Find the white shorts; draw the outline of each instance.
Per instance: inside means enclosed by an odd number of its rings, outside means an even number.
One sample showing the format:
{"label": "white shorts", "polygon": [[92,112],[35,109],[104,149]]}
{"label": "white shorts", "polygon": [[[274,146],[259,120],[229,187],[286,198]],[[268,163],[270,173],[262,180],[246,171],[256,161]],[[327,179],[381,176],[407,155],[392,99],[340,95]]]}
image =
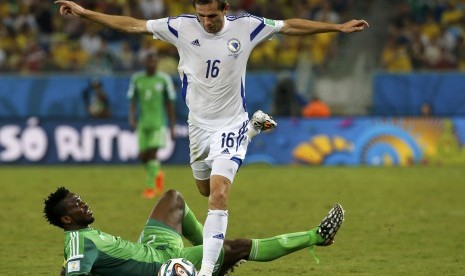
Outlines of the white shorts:
{"label": "white shorts", "polygon": [[[247,151],[248,142],[247,134],[248,120],[245,121],[232,127],[225,128],[219,131],[208,131],[197,127],[193,125],[189,126],[190,152],[190,161],[193,172],[194,178],[200,180],[210,179],[210,175],[220,175],[226,177],[232,182],[237,171],[244,159]],[[233,162],[224,162],[224,160],[229,160]]]}

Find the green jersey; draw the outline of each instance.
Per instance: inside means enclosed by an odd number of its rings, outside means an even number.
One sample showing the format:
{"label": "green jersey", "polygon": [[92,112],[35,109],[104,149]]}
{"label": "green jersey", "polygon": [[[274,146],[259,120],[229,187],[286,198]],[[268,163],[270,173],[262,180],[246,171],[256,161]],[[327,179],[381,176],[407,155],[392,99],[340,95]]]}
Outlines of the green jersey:
{"label": "green jersey", "polygon": [[[157,275],[158,271],[163,263],[167,260],[173,258],[185,258],[192,262],[198,270],[200,269],[203,253],[203,245],[198,245],[185,248],[183,242],[183,238],[173,229],[165,224],[152,219],[149,219],[141,234],[137,243],[125,240],[108,234],[92,228],[86,228],[74,231],[65,231],[65,237],[64,264],[65,274],[74,276],[81,275],[106,276],[152,276]],[[218,275],[219,269],[223,263],[224,257],[224,250],[222,250],[216,264],[214,274],[212,275]]]}
{"label": "green jersey", "polygon": [[134,275],[156,275],[162,263],[167,257],[163,256],[163,252],[155,247],[145,244],[131,242],[91,228],[87,228],[75,231],[65,231],[65,265],[66,275],[119,275],[123,276]]}
{"label": "green jersey", "polygon": [[175,101],[176,96],[174,86],[171,78],[168,74],[161,72],[157,72],[156,74],[149,76],[144,72],[138,72],[133,75],[131,79],[128,94],[129,99],[136,102],[139,106],[138,127],[143,128],[161,128],[165,123],[165,103],[168,101]]}

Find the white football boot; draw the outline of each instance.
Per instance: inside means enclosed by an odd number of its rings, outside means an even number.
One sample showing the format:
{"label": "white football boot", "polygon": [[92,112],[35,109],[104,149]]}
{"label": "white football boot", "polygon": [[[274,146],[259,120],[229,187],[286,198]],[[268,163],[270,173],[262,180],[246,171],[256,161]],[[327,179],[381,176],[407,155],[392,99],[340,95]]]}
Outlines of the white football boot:
{"label": "white football boot", "polygon": [[261,110],[257,110],[253,115],[250,121],[256,130],[260,131],[265,130],[269,130],[274,128],[277,126],[277,122],[269,115]]}

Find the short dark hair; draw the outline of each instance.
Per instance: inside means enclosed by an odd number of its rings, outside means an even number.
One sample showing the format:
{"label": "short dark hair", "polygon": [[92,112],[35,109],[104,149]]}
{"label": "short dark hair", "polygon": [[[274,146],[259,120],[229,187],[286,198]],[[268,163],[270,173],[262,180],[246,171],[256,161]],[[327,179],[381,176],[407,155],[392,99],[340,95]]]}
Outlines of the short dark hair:
{"label": "short dark hair", "polygon": [[194,9],[196,5],[204,5],[209,4],[214,2],[218,2],[218,7],[220,10],[224,10],[224,8],[228,5],[229,5],[227,0],[192,0],[192,4],[194,7]]}
{"label": "short dark hair", "polygon": [[64,187],[59,187],[56,191],[50,194],[44,201],[44,209],[43,211],[45,219],[51,224],[58,227],[62,228],[65,226],[61,220],[61,216],[65,215],[65,210],[63,205],[61,204],[63,200],[70,192],[69,190]]}

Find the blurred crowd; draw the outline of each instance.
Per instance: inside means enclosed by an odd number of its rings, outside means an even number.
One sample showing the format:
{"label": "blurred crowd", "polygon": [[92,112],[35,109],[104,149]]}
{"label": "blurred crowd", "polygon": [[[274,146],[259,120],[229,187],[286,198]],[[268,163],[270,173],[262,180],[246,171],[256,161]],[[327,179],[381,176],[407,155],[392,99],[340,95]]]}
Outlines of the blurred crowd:
{"label": "blurred crowd", "polygon": [[465,0],[411,0],[407,1],[398,1],[395,13],[390,23],[389,35],[383,51],[381,55],[381,63],[384,69],[393,72],[408,72],[414,70],[465,70]]}
{"label": "blurred crowd", "polygon": [[[1,0],[0,5],[0,72],[27,74],[45,72],[76,72],[90,74],[106,74],[131,71],[140,68],[147,53],[156,48],[162,58],[158,63],[168,73],[175,73],[178,59],[177,52],[173,46],[157,40],[153,40],[151,36],[132,35],[120,33],[90,22],[70,16],[60,16],[56,5],[52,1],[34,0]],[[277,38],[258,46],[252,54],[249,63],[249,69],[280,69],[295,68],[299,59],[306,58],[316,66],[324,67],[336,51],[337,32],[313,36]],[[230,0],[231,15],[238,15],[246,12],[271,19],[304,18],[319,21],[339,23],[349,19],[352,6],[351,0]],[[195,13],[190,0],[82,0],[77,2],[87,8],[109,14],[130,16],[141,19],[151,19],[188,13]],[[398,26],[399,32],[403,28]]]}

